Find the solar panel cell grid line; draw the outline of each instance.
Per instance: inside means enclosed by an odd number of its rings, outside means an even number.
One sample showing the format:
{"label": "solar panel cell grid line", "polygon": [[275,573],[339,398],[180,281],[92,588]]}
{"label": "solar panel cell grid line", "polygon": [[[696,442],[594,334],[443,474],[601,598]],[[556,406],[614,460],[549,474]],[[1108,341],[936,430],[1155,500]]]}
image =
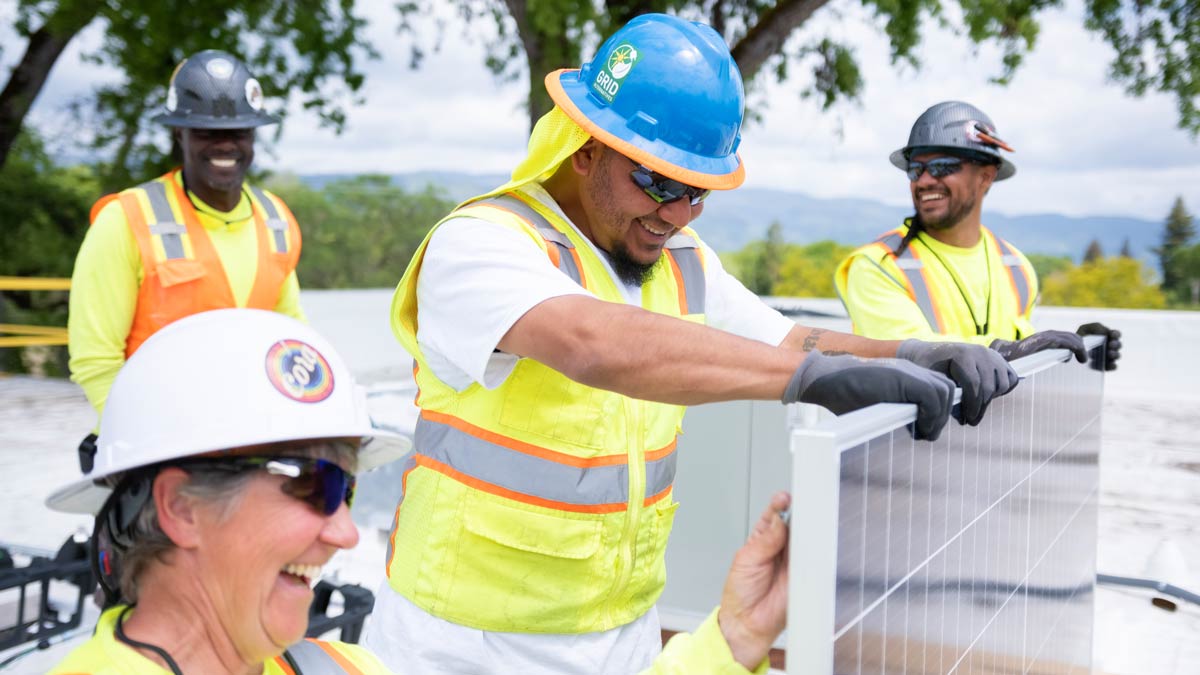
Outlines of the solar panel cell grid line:
{"label": "solar panel cell grid line", "polygon": [[[798,659],[795,623],[789,613],[789,671],[796,673],[1022,673],[1086,672],[1090,665],[1090,630],[1098,476],[1099,414],[1103,375],[1084,366],[1043,357],[1035,364],[1025,363],[1025,381],[1012,394],[997,400],[979,427],[948,426],[937,443],[915,442],[904,422],[892,423],[895,410],[879,412],[889,422],[872,435],[845,422],[857,412],[811,431],[827,437],[832,427],[839,448],[837,502],[829,507],[836,553],[830,560],[835,587],[827,618],[807,617],[803,625],[828,625],[826,647],[808,641],[826,654]],[[803,450],[804,432],[793,432],[793,457]],[[793,524],[792,541],[804,541],[803,525]],[[794,471],[794,492],[804,490],[802,472]],[[793,592],[789,612],[796,612],[801,599]],[[840,444],[838,435],[856,442]]]}

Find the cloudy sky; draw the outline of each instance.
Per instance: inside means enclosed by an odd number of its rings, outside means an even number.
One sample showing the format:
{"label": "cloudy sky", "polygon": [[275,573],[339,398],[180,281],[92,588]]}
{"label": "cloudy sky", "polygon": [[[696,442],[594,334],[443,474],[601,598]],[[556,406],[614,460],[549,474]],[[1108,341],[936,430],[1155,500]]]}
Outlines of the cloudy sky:
{"label": "cloudy sky", "polygon": [[[1067,0],[1064,7],[1043,13],[1039,45],[1007,88],[987,83],[1000,69],[998,49],[972,49],[966,39],[943,29],[928,28],[918,53],[923,65],[919,70],[889,65],[886,42],[860,8],[841,2],[828,4],[805,29],[803,36],[833,35],[853,43],[867,82],[861,102],[822,112],[816,103],[798,98],[798,83],[763,86],[753,100],[765,101],[762,120],[744,129],[741,153],[747,166],[747,185],[795,190],[819,197],[869,198],[898,205],[908,201],[906,179],[886,161],[888,153],[904,144],[912,122],[929,104],[948,99],[968,100],[985,110],[995,121],[999,134],[1016,149],[1017,176],[993,188],[985,207],[1009,214],[1053,212],[1075,215],[1125,215],[1162,220],[1179,194],[1193,213],[1200,212],[1200,144],[1177,128],[1173,98],[1160,95],[1132,99],[1104,78],[1112,50],[1083,29],[1080,0]],[[366,64],[365,104],[349,108],[347,130],[339,137],[299,111],[291,116],[279,143],[260,152],[258,163],[271,169],[301,173],[405,172],[425,169],[505,174],[523,155],[528,123],[522,109],[525,79],[500,84],[483,66],[482,51],[452,28],[443,50],[429,55],[421,71],[409,70],[406,43],[396,38],[396,16],[391,2],[365,2],[359,12],[371,19],[368,37],[383,57]],[[32,115],[37,124],[61,124],[65,100],[112,74],[80,62],[79,53],[100,36],[95,30],[73,43],[55,69]],[[8,67],[19,53],[8,39],[0,63]],[[0,10],[6,25],[12,10]]]}

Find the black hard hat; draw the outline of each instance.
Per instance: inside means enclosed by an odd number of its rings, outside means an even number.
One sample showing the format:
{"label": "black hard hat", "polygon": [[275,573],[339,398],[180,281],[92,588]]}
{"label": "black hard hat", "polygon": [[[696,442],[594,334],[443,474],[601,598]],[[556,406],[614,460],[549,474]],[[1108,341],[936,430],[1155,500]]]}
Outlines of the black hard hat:
{"label": "black hard hat", "polygon": [[908,161],[912,155],[924,152],[942,152],[966,157],[998,165],[997,181],[1009,178],[1017,172],[1015,165],[999,153],[1001,149],[1012,152],[1012,148],[996,136],[995,126],[985,113],[971,104],[958,101],[946,101],[930,107],[918,118],[912,127],[907,145],[889,155],[891,163],[902,170],[908,170]]}
{"label": "black hard hat", "polygon": [[188,58],[177,67],[171,79],[164,112],[154,117],[154,121],[173,127],[208,129],[243,129],[278,123],[280,119],[263,111],[263,95],[261,86],[242,61],[225,52],[217,50],[204,50]]}

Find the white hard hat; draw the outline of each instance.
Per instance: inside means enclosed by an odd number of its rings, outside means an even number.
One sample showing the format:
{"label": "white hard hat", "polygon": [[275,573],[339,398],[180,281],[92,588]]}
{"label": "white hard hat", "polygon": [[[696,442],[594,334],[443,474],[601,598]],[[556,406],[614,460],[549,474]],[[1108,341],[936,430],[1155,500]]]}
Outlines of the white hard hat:
{"label": "white hard hat", "polygon": [[400,457],[411,446],[407,439],[374,426],[368,414],[365,390],[356,384],[345,362],[327,341],[308,325],[274,312],[246,309],[224,309],[192,315],[173,323],[151,336],[131,357],[115,378],[102,416],[94,467],[85,477],[56,491],[46,501],[48,507],[61,511],[93,514],[98,512],[111,490],[97,482],[114,474],[175,459],[256,445],[309,439],[356,438],[368,440],[358,454],[358,471],[365,471]]}

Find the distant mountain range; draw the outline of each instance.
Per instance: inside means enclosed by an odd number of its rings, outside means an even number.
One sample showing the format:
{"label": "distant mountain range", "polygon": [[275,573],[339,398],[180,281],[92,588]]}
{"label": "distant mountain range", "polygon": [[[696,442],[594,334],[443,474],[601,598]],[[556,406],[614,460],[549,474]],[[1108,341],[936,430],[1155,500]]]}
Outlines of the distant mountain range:
{"label": "distant mountain range", "polygon": [[[753,188],[744,188],[729,192],[717,192],[708,198],[704,214],[694,225],[707,242],[719,252],[738,250],[751,241],[763,239],[770,224],[777,221],[781,224],[785,241],[804,244],[827,239],[847,244],[865,243],[897,225],[912,212],[910,208],[892,206],[865,199],[827,199],[812,197],[799,192]],[[1028,253],[1069,256],[1078,263],[1091,239],[1097,238],[1107,255],[1116,255],[1127,238],[1134,256],[1158,267],[1151,249],[1160,243],[1163,229],[1162,222],[1115,216],[1095,216],[1075,217],[1051,213],[1011,216],[985,210],[983,220],[990,229]],[[460,200],[486,191],[504,182],[508,176],[439,172],[415,172],[391,176],[395,184],[410,190],[418,190],[432,184],[452,200]],[[346,175],[302,175],[304,182],[317,189]]]}

